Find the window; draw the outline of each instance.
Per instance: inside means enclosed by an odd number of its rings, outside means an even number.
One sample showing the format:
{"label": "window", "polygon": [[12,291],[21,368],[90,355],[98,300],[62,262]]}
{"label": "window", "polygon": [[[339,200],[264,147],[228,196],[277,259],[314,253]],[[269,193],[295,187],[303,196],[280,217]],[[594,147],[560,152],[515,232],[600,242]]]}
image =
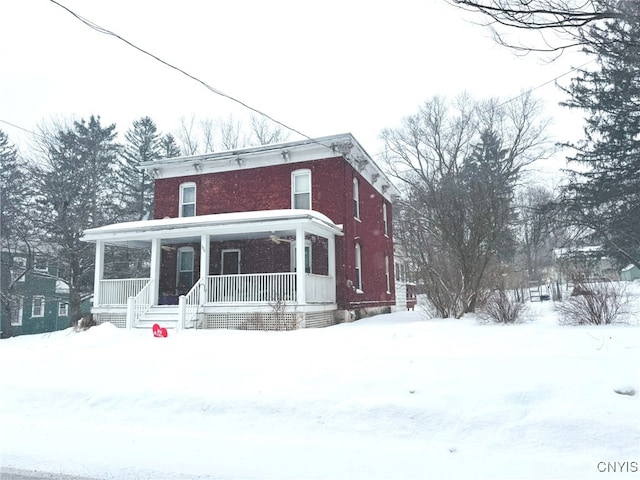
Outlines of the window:
{"label": "window", "polygon": [[176,279],[178,291],[182,294],[187,293],[193,285],[194,281],[194,251],[193,247],[182,247],[178,250],[177,263],[177,279]]}
{"label": "window", "polygon": [[24,282],[25,280],[25,274],[27,267],[27,261],[26,257],[13,257],[13,266],[11,269],[12,282],[13,281]]}
{"label": "window", "polygon": [[[305,273],[311,273],[311,240],[305,240]],[[296,272],[297,263],[296,258],[297,251],[296,242],[291,242],[291,271]]]}
{"label": "window", "polygon": [[362,293],[362,282],[361,259],[361,246],[357,243],[355,246],[355,285],[357,293]]}
{"label": "window", "polygon": [[180,217],[188,217],[196,215],[196,185],[193,183],[185,183],[180,186]]}
{"label": "window", "polygon": [[354,216],[356,219],[360,219],[359,198],[359,184],[358,179],[354,177],[353,180],[353,192],[354,212]]}
{"label": "window", "polygon": [[387,208],[387,204],[383,201],[382,209],[383,219],[383,231],[385,236],[388,236],[389,231],[388,228],[388,219]]}
{"label": "window", "polygon": [[385,267],[386,287],[386,292],[389,293],[391,292],[390,287],[390,270],[389,259],[388,255],[385,255]]}
{"label": "window", "polygon": [[311,209],[311,170],[300,170],[292,172],[292,208],[297,209]]}
{"label": "window", "polygon": [[222,275],[231,275],[240,274],[240,250],[236,249],[228,249],[222,251],[221,272]]}
{"label": "window", "polygon": [[32,299],[32,317],[44,317],[45,305],[45,296],[34,296]]}
{"label": "window", "polygon": [[63,302],[59,302],[58,307],[58,317],[67,317],[68,315],[68,304]]}
{"label": "window", "polygon": [[23,303],[24,299],[20,296],[16,297],[12,297],[9,301],[10,301],[10,317],[12,326],[21,326],[23,317]]}
{"label": "window", "polygon": [[36,257],[36,259],[34,263],[34,270],[35,272],[44,273],[48,273],[48,267],[46,259],[40,257]]}

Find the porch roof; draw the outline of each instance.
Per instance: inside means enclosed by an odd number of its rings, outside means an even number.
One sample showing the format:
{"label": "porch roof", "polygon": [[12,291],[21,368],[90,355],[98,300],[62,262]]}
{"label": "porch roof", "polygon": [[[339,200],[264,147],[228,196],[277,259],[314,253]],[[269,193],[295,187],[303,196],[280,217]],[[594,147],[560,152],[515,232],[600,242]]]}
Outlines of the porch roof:
{"label": "porch roof", "polygon": [[258,238],[282,232],[295,230],[298,226],[303,226],[306,232],[322,236],[332,235],[343,236],[342,226],[334,224],[327,216],[313,210],[288,209],[284,210],[268,210],[214,214],[197,216],[136,221],[113,224],[85,230],[82,240],[88,242],[103,241],[110,244],[147,245],[152,239],[159,238],[167,240],[182,241],[189,239],[198,239],[202,235],[207,234],[220,239]]}

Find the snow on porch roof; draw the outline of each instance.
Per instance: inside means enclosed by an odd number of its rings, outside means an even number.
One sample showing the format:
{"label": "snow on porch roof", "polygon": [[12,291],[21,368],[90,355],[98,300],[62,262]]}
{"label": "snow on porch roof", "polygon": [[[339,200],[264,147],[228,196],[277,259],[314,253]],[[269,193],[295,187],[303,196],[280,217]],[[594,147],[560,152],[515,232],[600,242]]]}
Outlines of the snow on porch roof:
{"label": "snow on porch roof", "polygon": [[149,240],[153,238],[176,238],[194,236],[205,234],[219,235],[242,234],[291,229],[303,223],[307,232],[342,236],[342,226],[334,224],[327,216],[312,210],[289,209],[214,214],[197,216],[159,219],[128,222],[113,224],[85,230],[82,241],[93,242],[100,240],[117,243],[132,240]]}

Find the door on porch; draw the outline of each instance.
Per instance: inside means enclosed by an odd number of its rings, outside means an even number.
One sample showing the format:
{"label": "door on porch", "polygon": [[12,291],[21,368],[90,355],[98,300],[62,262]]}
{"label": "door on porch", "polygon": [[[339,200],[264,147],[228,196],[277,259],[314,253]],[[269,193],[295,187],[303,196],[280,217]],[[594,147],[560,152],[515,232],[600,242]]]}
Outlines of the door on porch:
{"label": "door on porch", "polygon": [[240,274],[240,249],[226,249],[222,250],[221,273],[223,275],[235,275]]}
{"label": "door on porch", "polygon": [[194,284],[194,266],[195,264],[194,259],[195,255],[193,247],[182,247],[178,249],[177,256],[177,260],[176,291],[181,295],[187,294]]}

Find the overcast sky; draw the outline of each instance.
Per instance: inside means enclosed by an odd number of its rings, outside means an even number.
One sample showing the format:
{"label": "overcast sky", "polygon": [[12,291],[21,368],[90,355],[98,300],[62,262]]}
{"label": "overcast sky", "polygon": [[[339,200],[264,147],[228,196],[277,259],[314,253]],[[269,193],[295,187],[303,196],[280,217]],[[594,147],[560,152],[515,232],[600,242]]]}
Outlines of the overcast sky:
{"label": "overcast sky", "polygon": [[[454,96],[464,90],[479,98],[498,96],[506,100],[527,89],[538,87],[584,62],[584,57],[570,54],[551,64],[536,56],[521,58],[493,41],[488,29],[471,23],[472,17],[440,0],[351,1],[347,0],[302,1],[298,0],[58,0],[78,14],[115,33],[249,105],[312,137],[351,132],[371,155],[380,151],[379,130],[397,125],[404,116],[414,113],[422,102],[434,95]],[[0,120],[32,130],[52,117],[84,119],[93,114],[100,115],[104,124],[115,123],[123,134],[137,118],[149,115],[163,132],[176,132],[182,117],[217,118],[251,113],[118,40],[91,29],[49,0],[1,0],[0,7]],[[556,107],[563,95],[552,83],[535,90],[555,120],[553,131],[561,141],[578,136],[581,130],[580,118]],[[25,144],[24,133],[4,123],[0,126],[16,144]],[[570,74],[561,80],[568,83]]]}

